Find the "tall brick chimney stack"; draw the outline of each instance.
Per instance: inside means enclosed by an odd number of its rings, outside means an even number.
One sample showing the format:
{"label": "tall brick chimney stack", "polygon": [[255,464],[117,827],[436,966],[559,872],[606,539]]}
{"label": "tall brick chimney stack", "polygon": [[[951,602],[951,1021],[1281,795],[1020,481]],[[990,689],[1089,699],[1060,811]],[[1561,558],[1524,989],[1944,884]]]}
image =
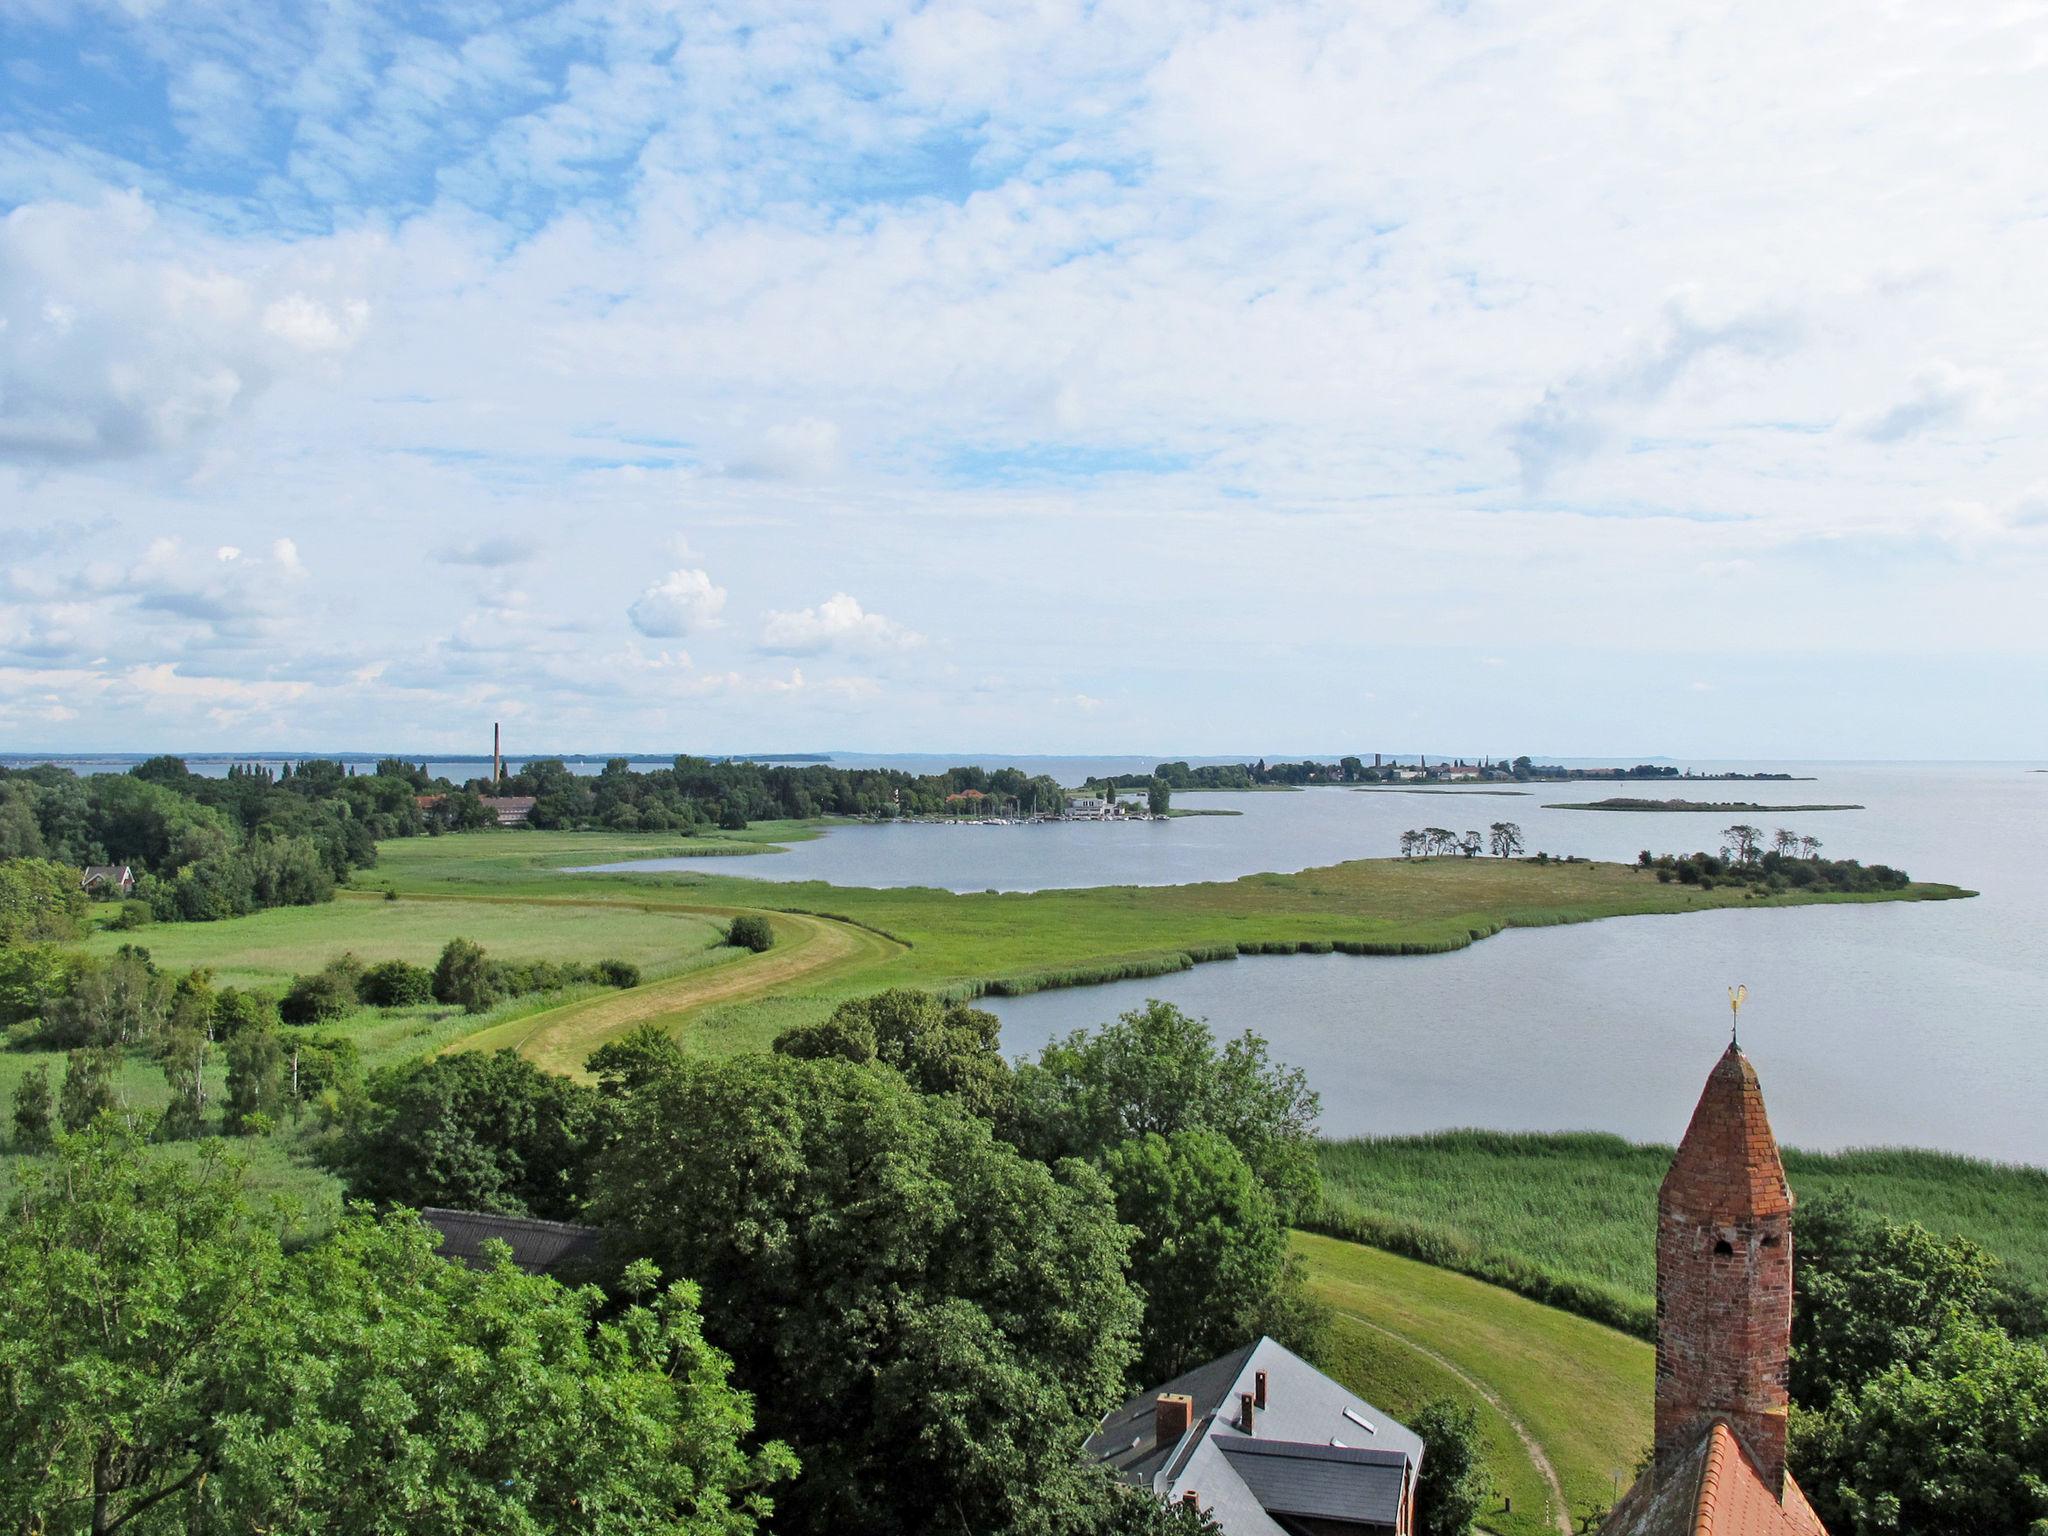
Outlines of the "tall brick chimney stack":
{"label": "tall brick chimney stack", "polygon": [[1754,1068],[1733,1043],[1715,1065],[1659,1193],[1655,1460],[1661,1471],[1694,1450],[1713,1420],[1724,1419],[1748,1451],[1769,1490],[1782,1501],[1784,1496],[1792,1285],[1791,1197]]}

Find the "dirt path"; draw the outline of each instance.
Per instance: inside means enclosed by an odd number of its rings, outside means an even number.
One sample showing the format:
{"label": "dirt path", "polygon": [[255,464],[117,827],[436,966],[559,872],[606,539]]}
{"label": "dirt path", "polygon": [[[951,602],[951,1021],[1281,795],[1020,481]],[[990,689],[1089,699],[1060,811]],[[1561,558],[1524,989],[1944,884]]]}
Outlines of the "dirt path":
{"label": "dirt path", "polygon": [[1550,1491],[1550,1512],[1554,1524],[1562,1536],[1574,1536],[1564,1492],[1555,1468],[1542,1447],[1524,1423],[1490,1387],[1439,1352],[1399,1331],[1349,1309],[1337,1308],[1339,1315],[1384,1335],[1424,1356],[1462,1382],[1498,1412],[1514,1431]]}
{"label": "dirt path", "polygon": [[550,1072],[579,1076],[589,1054],[607,1041],[645,1022],[671,1024],[712,1005],[737,1002],[778,990],[801,978],[821,979],[833,971],[876,964],[902,951],[902,946],[873,932],[827,918],[791,913],[768,913],[778,938],[773,950],[704,966],[621,992],[585,999],[489,1028],[450,1044],[448,1050],[513,1048]]}

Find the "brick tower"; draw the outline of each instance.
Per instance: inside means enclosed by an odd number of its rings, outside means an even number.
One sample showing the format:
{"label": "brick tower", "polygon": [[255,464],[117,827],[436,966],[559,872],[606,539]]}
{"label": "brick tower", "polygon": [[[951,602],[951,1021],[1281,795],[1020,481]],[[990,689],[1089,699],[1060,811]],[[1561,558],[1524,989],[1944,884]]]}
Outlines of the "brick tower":
{"label": "brick tower", "polygon": [[1791,1199],[1755,1071],[1732,1042],[1712,1071],[1658,1197],[1655,1458],[1660,1475],[1694,1453],[1715,1420],[1724,1420],[1740,1442],[1765,1489],[1784,1502],[1789,1350],[1793,1299]]}

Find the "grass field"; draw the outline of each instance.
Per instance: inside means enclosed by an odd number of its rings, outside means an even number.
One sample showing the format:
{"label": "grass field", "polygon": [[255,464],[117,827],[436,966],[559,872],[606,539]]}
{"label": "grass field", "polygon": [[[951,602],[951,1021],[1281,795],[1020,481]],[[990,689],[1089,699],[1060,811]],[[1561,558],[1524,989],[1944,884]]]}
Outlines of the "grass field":
{"label": "grass field", "polygon": [[[1461,1131],[1422,1136],[1323,1143],[1320,1150],[1325,1186],[1322,1228],[1491,1280],[1647,1334],[1654,1315],[1655,1193],[1673,1154],[1671,1147],[1632,1144],[1612,1136]],[[2004,1259],[2023,1281],[2048,1287],[2048,1171],[1992,1164],[1930,1151],[1882,1149],[1820,1155],[1787,1149],[1782,1156],[1797,1197],[1851,1193],[1897,1221],[1914,1220],[1936,1232],[1971,1237]]]}
{"label": "grass field", "polygon": [[[1413,1413],[1432,1396],[1451,1395],[1479,1406],[1495,1483],[1514,1507],[1490,1509],[1480,1523],[1503,1536],[1539,1536],[1559,1531],[1562,1513],[1576,1530],[1580,1517],[1606,1506],[1628,1485],[1651,1434],[1654,1351],[1638,1339],[1479,1281],[1365,1246],[1316,1235],[1296,1234],[1295,1246],[1308,1262],[1312,1290],[1337,1312],[1336,1349],[1328,1363],[1337,1379],[1398,1418]],[[1546,1461],[1561,1493],[1563,1510],[1542,1467]],[[1522,1442],[1516,1426],[1535,1444],[1533,1451]]]}
{"label": "grass field", "polygon": [[[1551,925],[1621,915],[1873,898],[1752,895],[1740,889],[1666,885],[1623,865],[1490,860],[1360,861],[1320,869],[1174,887],[1113,887],[1021,893],[958,894],[932,889],[883,890],[764,882],[707,870],[576,875],[569,867],[673,853],[676,840],[654,835],[567,833],[482,833],[385,843],[376,869],[358,882],[429,896],[568,906],[597,902],[617,911],[723,914],[750,908],[833,921],[891,941],[837,957],[835,963],[787,973],[761,967],[758,988],[671,989],[668,1008],[647,1016],[676,1028],[686,1041],[726,1049],[765,1045],[782,1026],[816,1018],[846,996],[898,984],[973,996],[1160,974],[1240,953],[1343,950],[1358,953],[1411,954],[1455,950],[1510,926]],[[1918,885],[1892,899],[1931,899],[1964,894],[1951,887]],[[772,825],[752,830],[768,842],[793,830]]]}

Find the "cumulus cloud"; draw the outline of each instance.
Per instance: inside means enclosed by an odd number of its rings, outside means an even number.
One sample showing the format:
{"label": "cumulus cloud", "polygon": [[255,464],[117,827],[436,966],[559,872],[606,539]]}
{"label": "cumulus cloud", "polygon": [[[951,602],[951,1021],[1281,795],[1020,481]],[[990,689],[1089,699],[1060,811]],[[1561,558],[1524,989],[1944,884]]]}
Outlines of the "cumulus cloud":
{"label": "cumulus cloud", "polygon": [[787,655],[814,655],[836,650],[860,656],[908,651],[924,644],[926,637],[883,615],[865,610],[855,598],[843,592],[835,594],[816,607],[790,611],[770,611],[765,617],[761,640],[763,650]]}
{"label": "cumulus cloud", "polygon": [[361,299],[330,300],[300,291],[266,292],[279,278],[265,269],[261,251],[237,250],[164,227],[139,194],[109,196],[95,207],[45,201],[15,207],[0,222],[0,377],[0,457],[56,462],[116,458],[178,446],[222,423],[304,356],[348,348],[367,318]]}
{"label": "cumulus cloud", "polygon": [[627,614],[635,628],[651,638],[680,638],[717,626],[728,595],[703,569],[685,568],[674,570],[644,591],[630,606]]}

